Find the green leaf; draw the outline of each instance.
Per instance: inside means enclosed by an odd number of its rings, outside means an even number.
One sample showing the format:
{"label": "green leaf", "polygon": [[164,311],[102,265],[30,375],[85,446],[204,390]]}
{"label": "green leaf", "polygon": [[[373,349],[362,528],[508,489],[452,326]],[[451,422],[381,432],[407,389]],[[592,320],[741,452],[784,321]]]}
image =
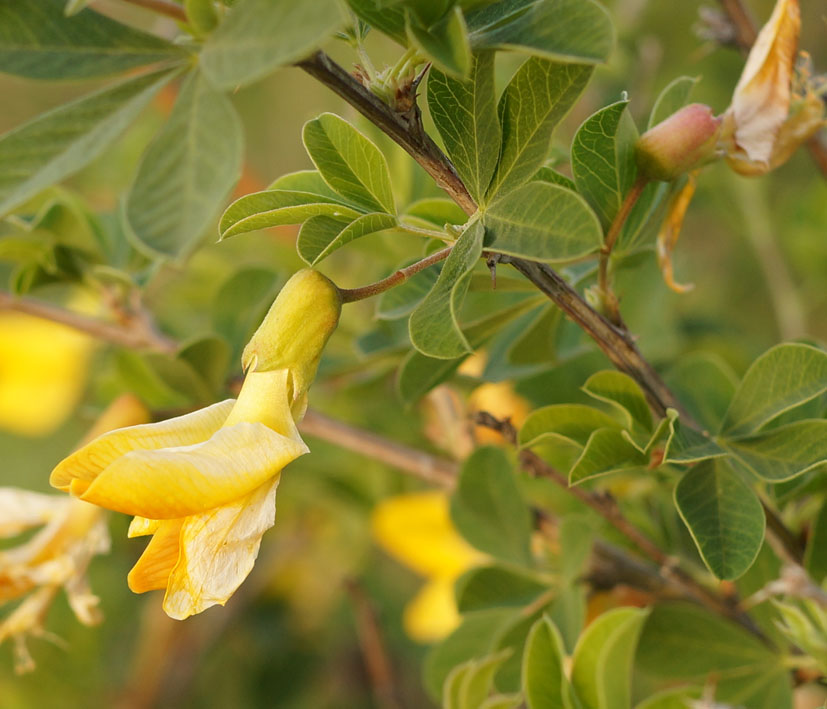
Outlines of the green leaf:
{"label": "green leaf", "polygon": [[542,442],[546,439],[564,438],[584,447],[594,431],[604,428],[620,428],[620,424],[608,414],[593,407],[579,404],[556,404],[534,410],[526,419],[519,433],[519,443],[521,447],[528,447]]}
{"label": "green leaf", "polygon": [[764,538],[765,520],[763,509],[756,493],[723,461],[708,461],[700,463],[689,470],[675,488],[675,503],[707,567],[720,579],[731,580],[738,578],[750,567],[760,550]]}
{"label": "green leaf", "polygon": [[28,123],[0,137],[0,215],[5,214],[45,188],[78,171],[93,160],[124,131],[162,86],[174,76],[176,70],[164,70],[128,79],[54,109],[37,117]]}
{"label": "green leaf", "polygon": [[676,412],[670,410],[670,431],[664,447],[664,463],[672,463],[685,464],[726,455],[727,451],[709,436],[681,423]]}
{"label": "green leaf", "polygon": [[484,48],[510,49],[534,54],[561,62],[598,63],[606,61],[614,43],[613,27],[608,13],[598,3],[588,0],[500,0],[468,14],[467,20],[471,35],[472,46],[476,49]]}
{"label": "green leaf", "polygon": [[573,690],[565,672],[565,651],[560,633],[548,617],[544,616],[536,622],[529,633],[523,657],[522,674],[522,683],[529,709],[575,709],[576,705],[572,697]]}
{"label": "green leaf", "polygon": [[778,415],[827,391],[827,353],[814,347],[802,344],[782,344],[772,348],[759,357],[749,368],[734,395],[722,425],[722,433],[730,437],[752,433]]}
{"label": "green leaf", "polygon": [[473,613],[463,617],[461,625],[441,643],[433,648],[426,657],[423,670],[426,689],[433,698],[440,697],[443,685],[451,670],[456,666],[472,658],[485,656],[492,648],[496,637],[513,616],[513,611],[509,609]]}
{"label": "green leaf", "polygon": [[683,357],[666,374],[665,381],[677,398],[695,419],[709,431],[718,431],[724,416],[735,391],[738,381],[733,371],[719,356],[706,352],[699,352]]}
{"label": "green leaf", "polygon": [[547,166],[541,166],[532,178],[533,180],[546,182],[564,187],[569,190],[576,191],[576,186],[573,180],[552,168]]}
{"label": "green leaf", "polygon": [[459,689],[459,698],[458,709],[479,709],[490,693],[493,685],[494,676],[502,664],[513,652],[510,647],[471,662],[471,670],[466,673]]}
{"label": "green leaf", "polygon": [[500,253],[547,262],[566,261],[582,257],[599,249],[602,243],[602,231],[594,213],[579,195],[563,187],[542,182],[531,182],[508,193],[491,204],[483,215],[483,222],[493,237],[490,248]]}
{"label": "green leaf", "polygon": [[804,557],[804,565],[813,580],[820,586],[827,575],[827,505],[822,503],[812,523]]}
{"label": "green leaf", "polygon": [[454,668],[450,673],[446,679],[443,687],[442,700],[442,707],[445,709],[463,709],[462,694],[462,690],[465,680],[472,675],[474,668],[474,662],[470,661]]}
{"label": "green leaf", "polygon": [[230,12],[215,32],[205,42],[199,63],[205,73],[218,88],[229,89],[248,84],[262,78],[280,66],[288,65],[305,58],[328,39],[344,21],[337,0],[315,0],[311,4],[292,0],[241,0]]}
{"label": "green leaf", "polygon": [[[562,319],[562,312],[556,307],[550,303],[539,308],[520,335],[515,338],[508,347],[507,354],[507,362],[516,365],[533,365],[538,364],[545,366],[555,360],[555,343]],[[503,286],[498,276],[497,291],[504,292]],[[472,280],[472,290],[474,285]]]}
{"label": "green leaf", "polygon": [[782,664],[782,658],[754,636],[733,623],[710,613],[695,605],[676,603],[663,603],[655,606],[645,625],[639,641],[636,659],[636,670],[646,676],[658,678],[672,685],[677,681],[688,681],[704,685],[712,673],[717,679],[716,700],[752,709],[792,709],[789,670]]}
{"label": "green leaf", "polygon": [[487,699],[480,705],[479,709],[519,709],[523,703],[523,697],[521,693],[507,695],[503,694],[493,695]]}
{"label": "green leaf", "polygon": [[819,467],[827,464],[827,419],[808,419],[791,423],[747,437],[723,439],[722,444],[754,473],[764,480],[774,483],[792,479]]}
{"label": "green leaf", "polygon": [[201,35],[211,32],[218,25],[218,15],[212,0],[184,0],[184,5],[188,21],[195,32]]}
{"label": "green leaf", "polygon": [[[415,274],[399,285],[381,294],[377,303],[376,317],[385,320],[395,320],[408,316],[424,299],[434,286],[439,274],[439,265],[434,265]],[[413,261],[402,264],[402,267],[409,265]]]}
{"label": "green leaf", "polygon": [[692,90],[701,77],[692,77],[682,76],[671,81],[661,92],[655,102],[648,121],[647,129],[651,128],[670,116],[687,104]]}
{"label": "green leaf", "polygon": [[478,220],[469,225],[460,237],[446,260],[435,285],[423,301],[412,313],[409,322],[409,333],[412,344],[426,356],[444,359],[453,359],[473,350],[459,326],[459,312],[468,289],[469,276],[479,259],[482,251],[484,228]]}
{"label": "green leaf", "polygon": [[571,149],[571,166],[578,192],[587,200],[599,217],[604,230],[608,230],[627,194],[633,185],[637,171],[634,148],[638,135],[634,122],[626,110],[629,101],[624,100],[603,108],[585,120],[576,133]]}
{"label": "green leaf", "polygon": [[465,224],[468,218],[459,206],[452,200],[444,198],[426,198],[410,204],[405,210],[405,216],[415,218],[422,221],[426,227],[435,226],[442,228],[445,224],[460,225]]}
{"label": "green leaf", "polygon": [[470,79],[464,80],[455,78],[432,68],[428,80],[428,104],[431,115],[445,146],[446,151],[471,195],[477,203],[483,203],[485,193],[497,164],[500,147],[501,133],[496,108],[494,80],[494,52],[484,52],[475,54]]}
{"label": "green leaf", "polygon": [[539,596],[549,591],[549,584],[534,574],[519,569],[498,565],[474,568],[464,574],[456,583],[457,608],[461,614],[501,607],[523,607],[534,601]]}
{"label": "green leaf", "polygon": [[631,672],[638,639],[648,612],[641,609],[619,608],[604,613],[591,623],[581,636],[574,651],[571,675],[571,682],[577,695],[585,709],[628,709],[631,701]]}
{"label": "green leaf", "polygon": [[102,77],[161,62],[182,61],[187,55],[186,51],[155,36],[136,30],[91,10],[81,10],[68,19],[64,13],[65,0],[0,0],[0,72],[36,79],[80,79]]}
{"label": "green leaf", "polygon": [[360,212],[327,195],[283,189],[272,189],[264,191],[248,194],[233,202],[226,210],[220,219],[219,230],[222,239],[240,234],[276,226],[300,223],[317,216],[325,216],[342,221],[354,220],[361,216]]}
{"label": "green leaf", "polygon": [[604,370],[591,375],[582,387],[585,392],[596,399],[607,402],[619,410],[626,417],[629,426],[637,424],[647,431],[651,430],[653,425],[651,413],[645,397],[639,385],[627,375],[613,370]]}
{"label": "green leaf", "polygon": [[451,517],[457,529],[467,541],[480,550],[504,561],[527,566],[531,563],[530,541],[531,521],[529,510],[521,496],[510,462],[502,450],[492,447],[480,447],[463,464],[456,489],[451,500]]}
{"label": "green leaf", "polygon": [[584,89],[592,74],[593,67],[580,64],[564,64],[531,57],[521,65],[509,82],[500,100],[498,111],[502,130],[502,137],[499,161],[487,193],[488,200],[505,193],[530,180],[545,161],[554,128],[568,112]]}
{"label": "green leaf", "polygon": [[345,120],[331,113],[325,113],[305,124],[303,132],[304,144],[311,158],[327,184],[336,192],[371,211],[378,211],[396,214],[387,162],[384,156],[374,144]]}
{"label": "green leaf", "polygon": [[177,358],[186,362],[193,368],[210,388],[212,396],[218,398],[224,390],[226,383],[231,353],[230,348],[226,341],[213,335],[207,335],[189,341],[183,344],[176,355]]}
{"label": "green leaf", "polygon": [[455,6],[440,19],[428,27],[423,26],[413,13],[408,12],[406,27],[410,43],[438,68],[457,77],[468,76],[471,69],[472,57],[468,34],[462,10],[459,6]]}
{"label": "green leaf", "polygon": [[687,709],[687,707],[692,706],[691,701],[700,699],[702,694],[702,689],[699,687],[682,687],[674,689],[669,689],[651,696],[646,699],[637,705],[634,709]]}
{"label": "green leaf", "polygon": [[141,160],[134,180],[126,197],[124,215],[131,235],[143,249],[151,253],[173,258],[190,253],[198,244],[205,231],[215,218],[223,200],[240,177],[243,148],[243,133],[240,120],[231,103],[224,95],[216,91],[199,72],[194,72],[184,82],[170,117],[148,147]]}
{"label": "green leaf", "polygon": [[387,35],[403,46],[407,46],[408,42],[406,31],[406,19],[404,9],[396,5],[392,5],[382,0],[346,0],[349,6],[357,16],[369,25]]}
{"label": "green leaf", "polygon": [[574,485],[586,480],[613,473],[648,465],[649,458],[630,440],[627,432],[614,429],[600,429],[593,432],[580,456],[569,473],[569,484]]}
{"label": "green leaf", "polygon": [[299,255],[310,265],[315,265],[335,251],[360,237],[394,227],[397,223],[396,217],[383,213],[370,213],[360,216],[332,233],[322,229],[307,229],[310,223],[319,220],[341,224],[340,220],[335,220],[327,216],[320,216],[312,217],[301,229],[296,244]]}

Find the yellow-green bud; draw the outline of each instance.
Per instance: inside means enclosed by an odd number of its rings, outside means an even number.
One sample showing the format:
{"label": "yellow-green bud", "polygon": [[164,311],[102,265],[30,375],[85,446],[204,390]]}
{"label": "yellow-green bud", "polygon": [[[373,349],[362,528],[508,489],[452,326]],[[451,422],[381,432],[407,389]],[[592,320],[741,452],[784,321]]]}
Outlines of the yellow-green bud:
{"label": "yellow-green bud", "polygon": [[691,104],[684,107],[650,129],[641,136],[636,145],[636,157],[640,174],[654,180],[671,181],[695,168],[699,167],[715,157],[718,139],[721,128],[721,119],[714,116],[708,106],[701,104]]}
{"label": "yellow-green bud", "polygon": [[313,380],[324,346],[338,323],[342,301],[339,289],[327,278],[316,270],[304,269],[293,275],[281,290],[261,324],[245,348],[241,359],[245,370],[262,372],[280,369],[290,369],[293,387],[292,400],[296,401],[306,392]]}

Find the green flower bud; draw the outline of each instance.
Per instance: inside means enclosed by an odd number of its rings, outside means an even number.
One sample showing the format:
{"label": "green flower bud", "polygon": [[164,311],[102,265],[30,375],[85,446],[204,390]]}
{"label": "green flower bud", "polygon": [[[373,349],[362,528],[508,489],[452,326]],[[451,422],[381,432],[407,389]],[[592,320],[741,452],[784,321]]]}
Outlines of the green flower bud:
{"label": "green flower bud", "polygon": [[636,157],[640,174],[655,180],[670,181],[716,157],[718,139],[721,128],[721,119],[714,116],[708,106],[701,104],[689,104],[650,129],[640,137],[636,145]]}

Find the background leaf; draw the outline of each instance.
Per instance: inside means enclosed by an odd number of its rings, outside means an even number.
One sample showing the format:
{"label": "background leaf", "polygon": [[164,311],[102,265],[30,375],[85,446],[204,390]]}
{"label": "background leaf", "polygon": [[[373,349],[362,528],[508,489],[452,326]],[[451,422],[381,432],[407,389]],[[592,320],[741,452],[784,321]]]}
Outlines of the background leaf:
{"label": "background leaf", "polygon": [[412,45],[418,48],[423,55],[435,64],[439,69],[459,77],[469,75],[472,62],[471,50],[466,26],[462,10],[459,6],[455,6],[440,19],[428,27],[423,26],[409,11],[407,17],[407,33]]}
{"label": "background leaf", "polygon": [[529,709],[576,709],[571,696],[573,691],[566,674],[565,665],[565,650],[558,630],[546,616],[535,623],[529,634],[523,658],[522,681],[526,699]]}
{"label": "background leaf", "polygon": [[240,177],[243,146],[243,134],[240,120],[229,100],[213,88],[200,72],[193,72],[183,84],[170,117],[144,154],[125,202],[125,217],[132,236],[140,246],[152,253],[172,258],[191,252],[216,217],[223,200]]}
{"label": "background leaf", "polygon": [[653,106],[648,122],[647,129],[656,125],[686,105],[692,90],[699,81],[699,77],[693,77],[681,76],[671,81],[660,93]]}

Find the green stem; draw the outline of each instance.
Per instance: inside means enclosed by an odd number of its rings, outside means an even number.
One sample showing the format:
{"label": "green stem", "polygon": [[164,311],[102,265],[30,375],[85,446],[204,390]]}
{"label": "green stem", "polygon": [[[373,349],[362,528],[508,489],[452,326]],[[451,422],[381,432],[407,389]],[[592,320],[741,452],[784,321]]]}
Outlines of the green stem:
{"label": "green stem", "polygon": [[455,241],[446,232],[427,229],[400,222],[396,228],[411,234],[414,235],[431,239],[437,239],[446,242],[451,242]]}

